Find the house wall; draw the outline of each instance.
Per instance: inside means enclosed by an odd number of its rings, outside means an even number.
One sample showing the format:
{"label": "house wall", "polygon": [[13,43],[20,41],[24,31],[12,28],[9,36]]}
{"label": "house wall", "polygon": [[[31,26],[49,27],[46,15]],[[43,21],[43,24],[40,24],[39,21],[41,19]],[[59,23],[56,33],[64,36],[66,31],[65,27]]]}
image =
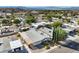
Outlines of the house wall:
{"label": "house wall", "polygon": [[37,45],[41,43],[43,41],[36,41],[38,42],[34,42],[33,45]]}

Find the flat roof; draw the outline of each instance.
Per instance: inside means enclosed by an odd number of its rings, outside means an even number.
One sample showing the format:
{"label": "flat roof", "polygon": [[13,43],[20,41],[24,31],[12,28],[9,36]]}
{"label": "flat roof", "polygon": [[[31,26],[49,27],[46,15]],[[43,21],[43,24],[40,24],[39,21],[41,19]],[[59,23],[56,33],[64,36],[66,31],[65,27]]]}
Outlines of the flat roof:
{"label": "flat roof", "polygon": [[30,29],[29,31],[26,31],[26,35],[31,39],[33,43],[36,42],[43,40],[46,38],[49,38],[49,36],[42,33],[44,32],[39,32],[34,29]]}
{"label": "flat roof", "polygon": [[21,42],[21,40],[16,40],[14,41],[10,41],[11,50],[12,49],[16,49],[14,48],[22,47],[23,46]]}
{"label": "flat roof", "polygon": [[44,27],[42,28],[38,29],[49,36],[52,36],[53,30],[53,28],[51,29]]}
{"label": "flat roof", "polygon": [[68,24],[63,24],[67,26],[66,28],[61,28],[67,32],[73,31],[76,27],[74,25]]}

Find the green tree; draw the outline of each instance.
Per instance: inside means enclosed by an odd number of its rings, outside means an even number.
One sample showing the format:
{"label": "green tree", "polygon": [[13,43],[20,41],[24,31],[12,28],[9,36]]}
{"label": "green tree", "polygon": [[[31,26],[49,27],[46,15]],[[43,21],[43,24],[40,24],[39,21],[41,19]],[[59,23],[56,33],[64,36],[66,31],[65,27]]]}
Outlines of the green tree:
{"label": "green tree", "polygon": [[26,23],[30,24],[36,22],[35,18],[33,17],[35,16],[29,15],[28,15],[25,21],[26,21]]}
{"label": "green tree", "polygon": [[48,19],[52,18],[52,14],[47,14],[47,17]]}
{"label": "green tree", "polygon": [[5,18],[2,16],[0,16],[0,18]]}
{"label": "green tree", "polygon": [[11,21],[6,19],[4,19],[3,21],[2,19],[2,24],[5,25],[12,25]]}
{"label": "green tree", "polygon": [[49,24],[55,28],[60,27],[62,26],[62,22],[58,21],[53,22],[55,23]]}
{"label": "green tree", "polygon": [[44,14],[44,16],[43,16],[45,20],[50,21],[52,21],[53,14],[51,13],[47,13],[49,14]]}
{"label": "green tree", "polygon": [[15,19],[14,10],[12,10],[11,15],[11,20],[14,20]]}
{"label": "green tree", "polygon": [[67,17],[66,20],[68,24],[71,20],[71,17]]}
{"label": "green tree", "polygon": [[18,19],[16,19],[12,22],[15,24],[20,24],[21,21]]}
{"label": "green tree", "polygon": [[11,17],[7,15],[6,18],[10,18]]}
{"label": "green tree", "polygon": [[58,44],[58,41],[62,41],[66,39],[67,35],[67,33],[59,27],[55,28],[54,27],[52,38],[54,44]]}
{"label": "green tree", "polygon": [[77,24],[79,25],[79,20],[77,20]]}
{"label": "green tree", "polygon": [[70,21],[70,19],[66,19],[67,23],[71,22]]}

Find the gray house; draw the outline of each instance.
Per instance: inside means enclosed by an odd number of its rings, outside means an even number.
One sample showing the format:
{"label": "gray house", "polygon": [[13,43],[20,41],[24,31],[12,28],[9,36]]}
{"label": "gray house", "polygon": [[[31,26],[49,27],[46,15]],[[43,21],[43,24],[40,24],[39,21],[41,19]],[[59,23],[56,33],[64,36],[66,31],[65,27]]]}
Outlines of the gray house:
{"label": "gray house", "polygon": [[50,38],[48,35],[40,31],[37,31],[33,28],[31,28],[31,29],[25,32],[21,32],[20,34],[22,37],[25,42],[26,40],[26,42],[29,46],[31,44],[36,45],[40,44],[43,40],[49,40]]}

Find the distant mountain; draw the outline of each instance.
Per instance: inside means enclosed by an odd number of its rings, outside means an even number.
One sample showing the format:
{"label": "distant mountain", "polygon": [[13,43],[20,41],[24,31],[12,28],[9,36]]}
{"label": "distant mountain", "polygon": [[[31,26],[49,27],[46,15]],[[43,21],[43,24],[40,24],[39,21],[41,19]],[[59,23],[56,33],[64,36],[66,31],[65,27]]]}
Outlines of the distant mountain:
{"label": "distant mountain", "polygon": [[43,6],[41,7],[18,7],[18,9],[29,10],[79,10],[79,7],[69,7],[65,6],[67,7],[59,6],[60,7],[56,6],[49,6],[45,7],[47,6]]}
{"label": "distant mountain", "polygon": [[7,9],[8,8],[9,9],[13,8],[19,10],[79,10],[79,6],[73,7],[75,6],[27,6],[29,7],[25,6],[0,6],[0,9],[4,8]]}

